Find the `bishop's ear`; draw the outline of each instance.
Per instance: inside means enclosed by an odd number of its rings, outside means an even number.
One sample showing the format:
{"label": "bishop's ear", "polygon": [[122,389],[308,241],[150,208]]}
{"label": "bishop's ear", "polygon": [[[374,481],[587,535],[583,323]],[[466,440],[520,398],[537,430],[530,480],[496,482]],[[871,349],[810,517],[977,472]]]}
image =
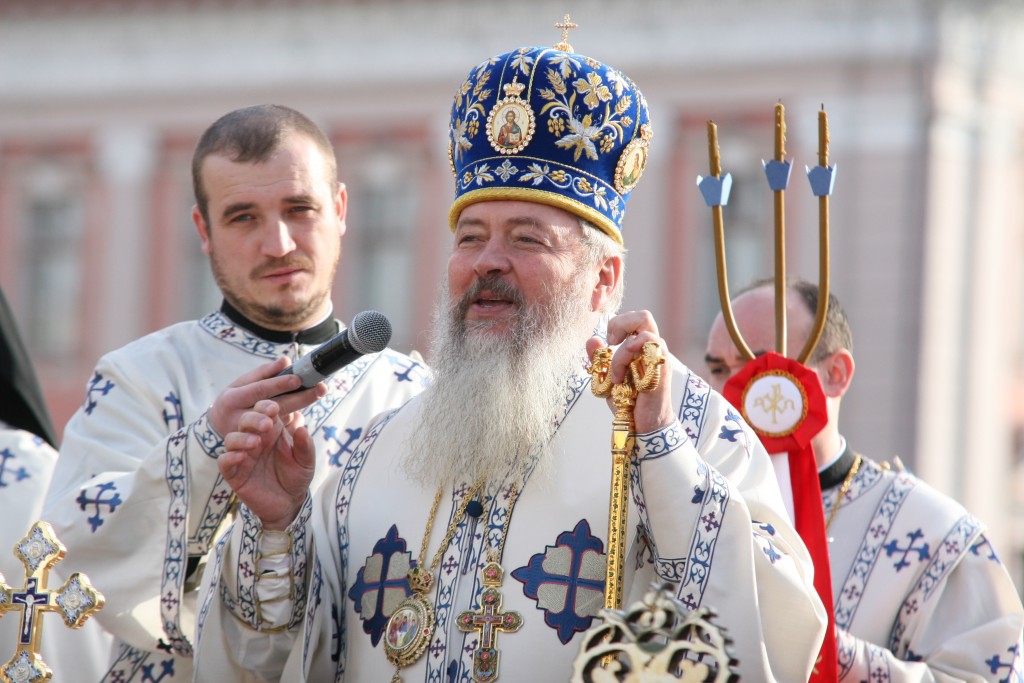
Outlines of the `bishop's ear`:
{"label": "bishop's ear", "polygon": [[831,354],[821,361],[819,375],[822,379],[823,389],[826,396],[832,398],[838,398],[843,396],[849,388],[855,369],[855,364],[852,354],[844,347]]}
{"label": "bishop's ear", "polygon": [[605,311],[606,304],[614,295],[619,286],[622,275],[622,258],[616,255],[607,257],[597,271],[597,278],[592,295],[592,311]]}

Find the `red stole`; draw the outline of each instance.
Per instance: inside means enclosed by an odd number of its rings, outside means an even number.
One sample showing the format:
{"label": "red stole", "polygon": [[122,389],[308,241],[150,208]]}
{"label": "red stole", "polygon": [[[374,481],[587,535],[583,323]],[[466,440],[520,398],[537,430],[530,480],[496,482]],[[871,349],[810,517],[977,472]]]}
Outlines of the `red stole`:
{"label": "red stole", "polygon": [[826,609],[828,620],[826,634],[810,679],[811,683],[836,683],[838,675],[832,587],[822,497],[815,456],[811,443],[812,438],[827,424],[827,410],[824,393],[818,375],[808,367],[774,352],[769,352],[751,361],[724,386],[723,394],[741,413],[758,435],[767,451],[772,454],[787,454],[791,481],[796,529],[812,557],[815,588]]}

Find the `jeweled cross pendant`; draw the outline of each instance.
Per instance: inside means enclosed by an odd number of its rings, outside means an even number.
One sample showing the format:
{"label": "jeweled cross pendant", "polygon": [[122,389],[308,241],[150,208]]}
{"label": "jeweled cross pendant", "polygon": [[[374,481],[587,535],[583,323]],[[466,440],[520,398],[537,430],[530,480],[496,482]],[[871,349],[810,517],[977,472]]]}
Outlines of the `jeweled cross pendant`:
{"label": "jeweled cross pendant", "polygon": [[103,607],[105,597],[93,587],[85,575],[73,573],[60,589],[52,591],[46,589],[48,571],[66,554],[66,549],[56,537],[50,525],[44,522],[36,522],[28,533],[15,547],[14,552],[25,567],[26,579],[25,587],[20,589],[8,585],[0,574],[0,616],[10,611],[22,611],[17,648],[14,657],[0,669],[0,680],[10,683],[24,681],[42,683],[51,679],[53,673],[39,655],[42,632],[41,611],[60,612],[67,627],[80,628],[89,616]]}
{"label": "jeweled cross pendant", "polygon": [[497,679],[499,668],[499,658],[500,652],[495,646],[498,631],[515,632],[521,628],[523,621],[521,615],[514,611],[501,612],[502,597],[498,588],[503,580],[503,570],[498,562],[491,561],[484,566],[482,573],[484,586],[480,599],[480,607],[478,611],[469,610],[461,613],[456,622],[459,629],[464,632],[479,631],[480,635],[473,659],[473,680],[477,683],[490,683]]}

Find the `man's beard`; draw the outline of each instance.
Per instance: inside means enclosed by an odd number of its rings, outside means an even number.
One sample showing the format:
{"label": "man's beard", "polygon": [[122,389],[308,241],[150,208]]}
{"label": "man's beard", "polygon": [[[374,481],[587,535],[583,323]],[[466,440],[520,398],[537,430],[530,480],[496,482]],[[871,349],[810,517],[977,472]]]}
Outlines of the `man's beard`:
{"label": "man's beard", "polygon": [[[312,317],[323,304],[330,294],[329,289],[313,293],[304,300],[298,301],[287,307],[264,302],[249,294],[244,285],[236,286],[221,262],[219,253],[211,249],[210,256],[211,271],[218,286],[227,301],[246,317],[259,325],[273,329],[297,330],[310,325]],[[307,259],[299,257],[284,257],[270,260],[253,269],[246,278],[250,282],[255,281],[264,274],[274,269],[292,266],[312,270],[312,263]]]}
{"label": "man's beard", "polygon": [[[434,379],[422,397],[420,412],[404,460],[405,472],[414,480],[429,487],[460,482],[523,483],[528,475],[543,485],[551,480],[553,453],[549,443],[569,404],[569,379],[585,365],[585,343],[594,330],[594,317],[589,306],[588,286],[582,277],[563,290],[547,292],[547,304],[527,306],[518,290],[495,276],[480,279],[461,301],[453,301],[444,293],[434,316],[431,362]],[[508,330],[503,334],[489,333],[490,321],[465,321],[465,311],[484,289],[513,302],[518,309]]]}

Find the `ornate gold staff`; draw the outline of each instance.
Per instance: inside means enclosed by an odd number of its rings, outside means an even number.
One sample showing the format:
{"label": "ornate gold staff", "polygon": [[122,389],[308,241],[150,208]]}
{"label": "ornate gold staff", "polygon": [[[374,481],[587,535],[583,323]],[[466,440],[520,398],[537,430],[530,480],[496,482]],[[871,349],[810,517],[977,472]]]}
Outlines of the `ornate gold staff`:
{"label": "ornate gold staff", "polygon": [[641,356],[633,361],[623,382],[615,385],[611,380],[611,367],[612,349],[605,347],[597,350],[589,371],[592,377],[592,391],[595,396],[603,398],[612,397],[615,412],[613,420],[611,446],[612,462],[612,477],[610,491],[606,583],[604,606],[610,609],[620,609],[623,597],[623,569],[625,558],[625,542],[628,513],[628,469],[633,453],[635,432],[633,410],[637,393],[654,391],[660,383],[660,368],[664,361],[657,342],[645,342],[642,347]]}

